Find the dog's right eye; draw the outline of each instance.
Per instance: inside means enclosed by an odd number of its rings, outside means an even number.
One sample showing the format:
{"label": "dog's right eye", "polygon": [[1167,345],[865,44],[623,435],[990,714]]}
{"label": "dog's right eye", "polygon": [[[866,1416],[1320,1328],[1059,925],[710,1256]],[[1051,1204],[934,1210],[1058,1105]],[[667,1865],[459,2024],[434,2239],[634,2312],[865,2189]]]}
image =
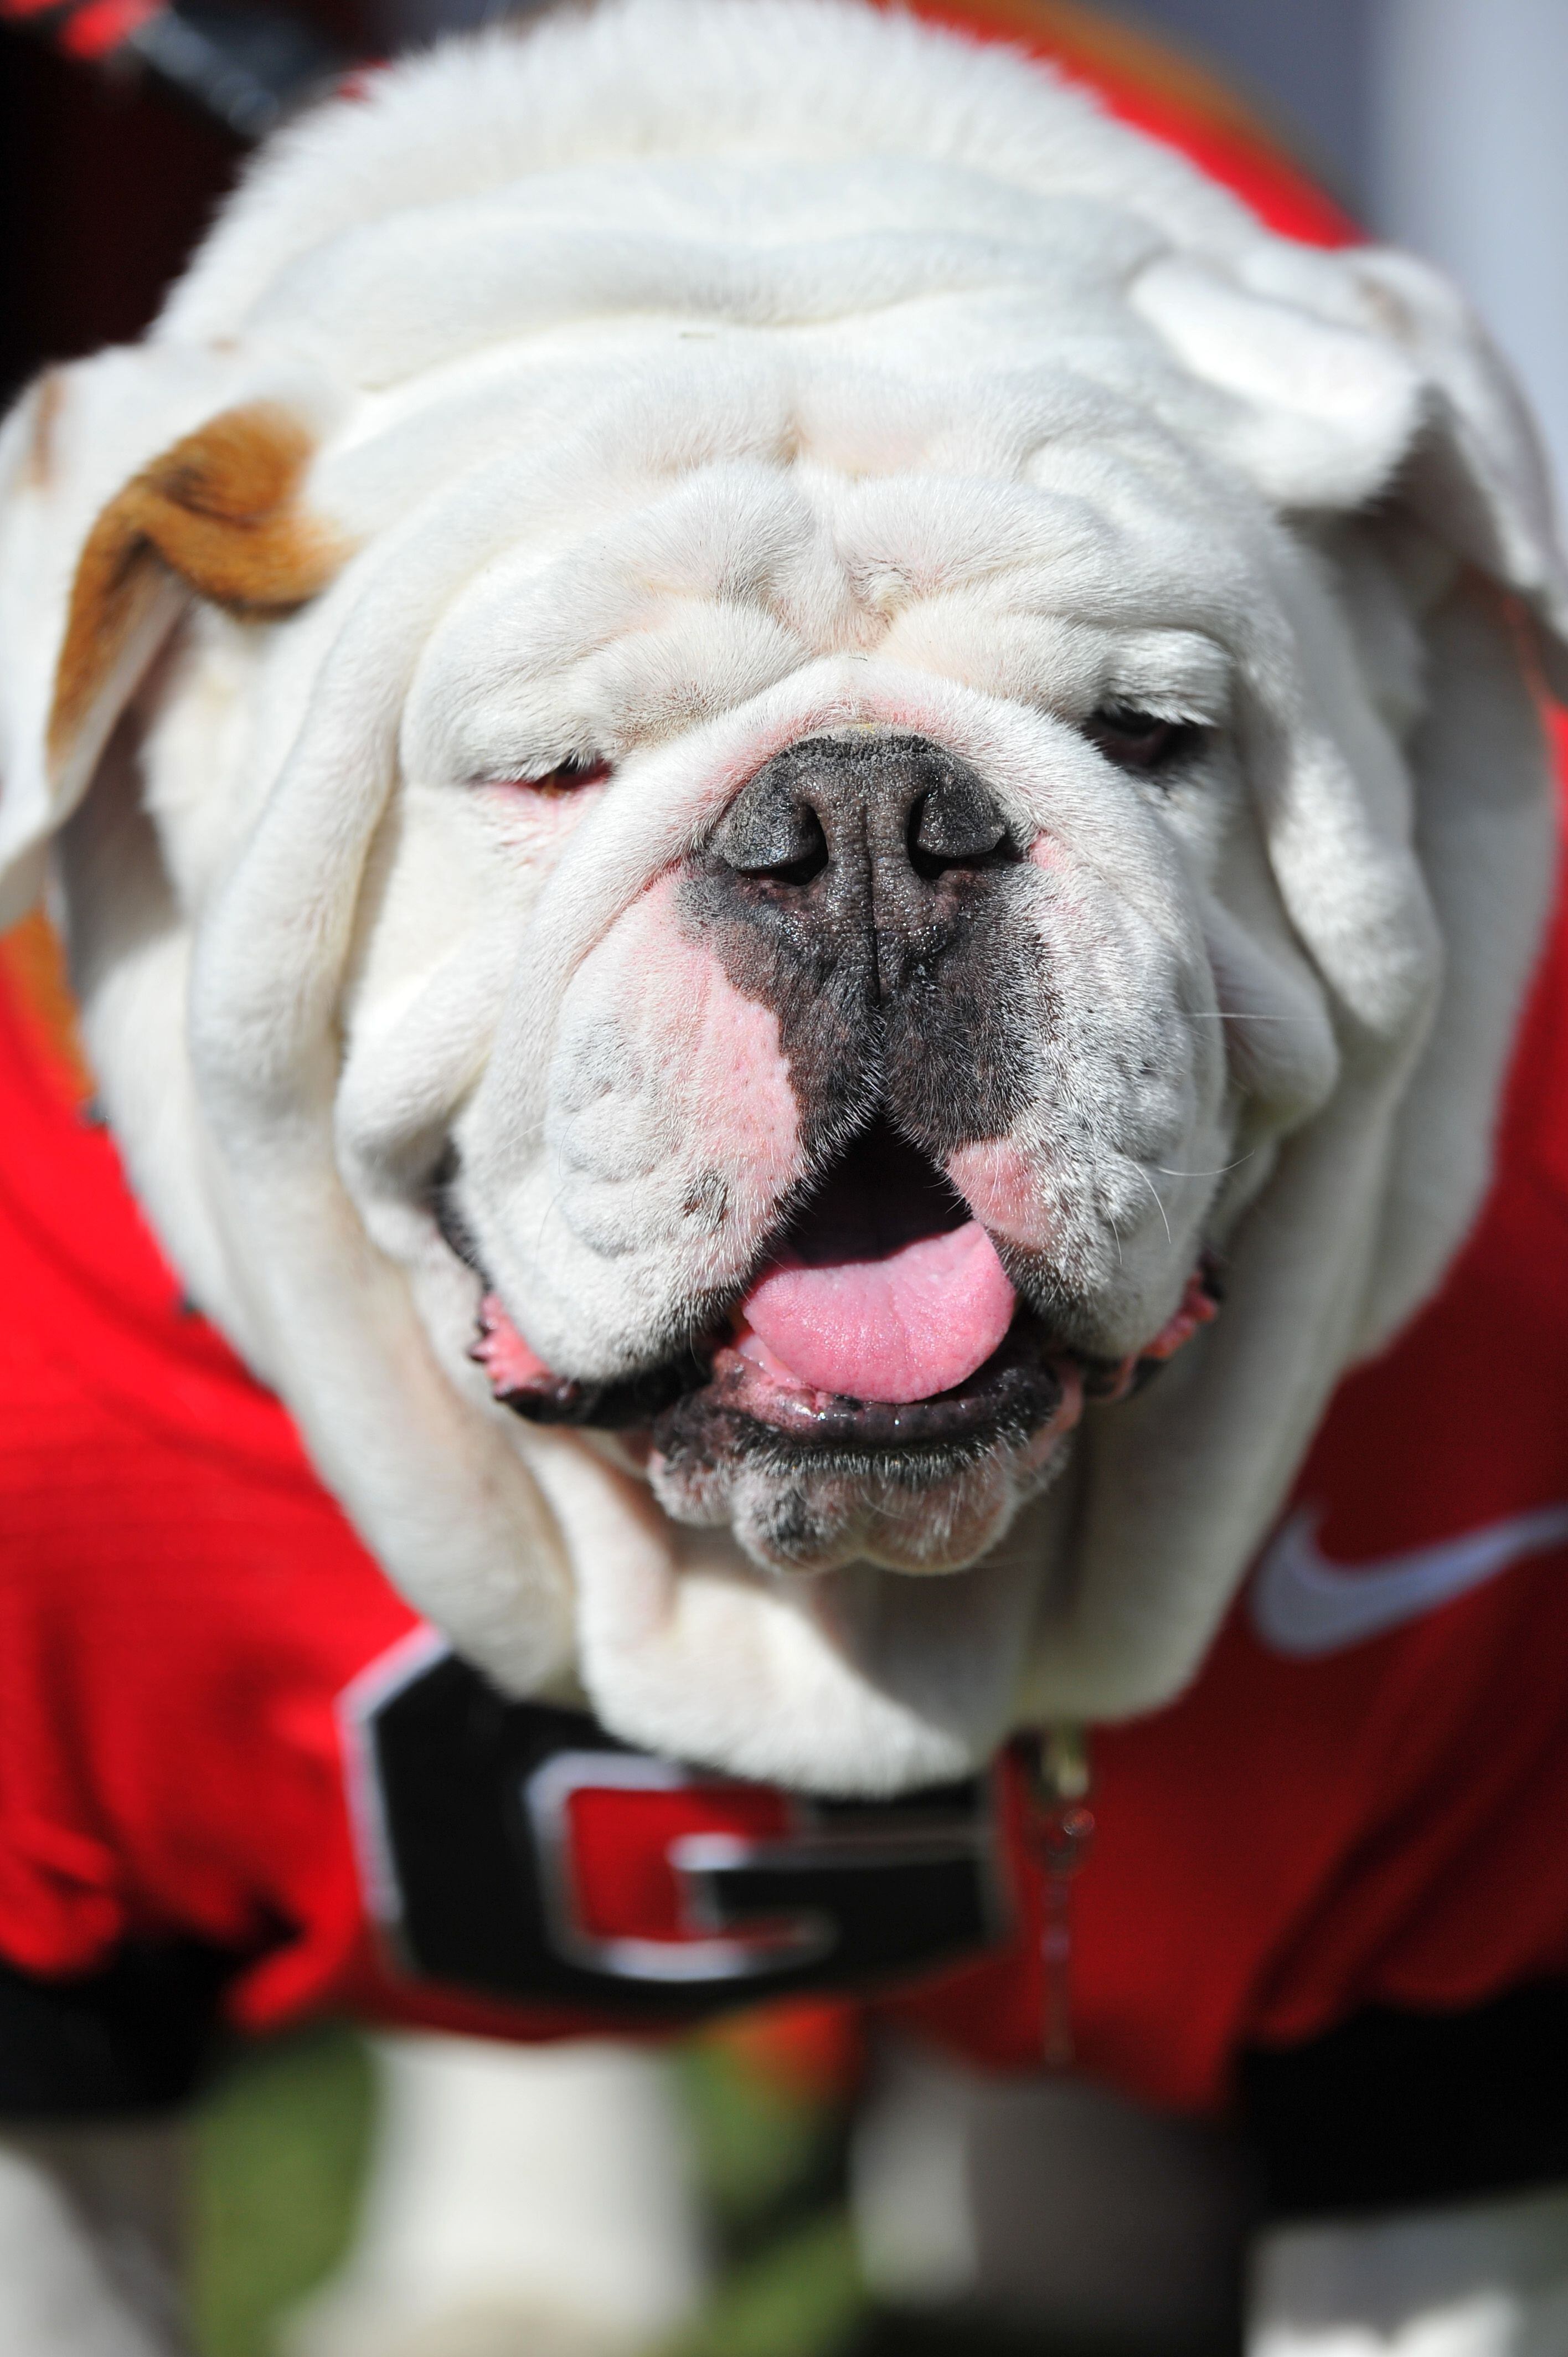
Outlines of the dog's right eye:
{"label": "dog's right eye", "polygon": [[1082,726],[1082,734],[1114,763],[1126,770],[1144,773],[1158,771],[1192,748],[1201,732],[1193,724],[1171,720],[1122,703],[1111,703],[1097,710]]}
{"label": "dog's right eye", "polygon": [[578,791],[585,787],[604,782],[611,773],[611,765],[607,759],[592,756],[573,757],[544,772],[496,780],[496,784],[508,785],[523,793],[552,799]]}

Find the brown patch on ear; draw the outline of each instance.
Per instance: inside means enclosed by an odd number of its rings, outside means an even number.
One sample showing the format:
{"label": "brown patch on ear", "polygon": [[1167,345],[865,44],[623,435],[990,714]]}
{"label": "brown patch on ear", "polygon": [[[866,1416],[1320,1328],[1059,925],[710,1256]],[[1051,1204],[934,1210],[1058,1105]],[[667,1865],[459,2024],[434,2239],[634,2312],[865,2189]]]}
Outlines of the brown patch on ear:
{"label": "brown patch on ear", "polygon": [[89,535],[74,579],[48,733],[50,766],[60,765],[172,573],[187,581],[202,596],[238,613],[274,614],[297,607],[324,587],[348,554],[345,544],[299,506],[296,490],[316,446],[297,419],[276,404],[257,404],[223,413],[176,444],[140,473],[104,508]]}

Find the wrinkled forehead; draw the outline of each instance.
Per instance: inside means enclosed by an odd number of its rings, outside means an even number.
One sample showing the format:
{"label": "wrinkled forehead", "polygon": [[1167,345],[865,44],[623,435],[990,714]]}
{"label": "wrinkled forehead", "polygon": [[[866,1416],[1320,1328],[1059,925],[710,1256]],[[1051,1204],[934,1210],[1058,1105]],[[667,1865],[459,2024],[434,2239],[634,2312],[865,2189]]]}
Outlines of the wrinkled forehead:
{"label": "wrinkled forehead", "polygon": [[1247,553],[1262,509],[1223,461],[1223,418],[1137,312],[1128,289],[1155,242],[1147,226],[1095,199],[1035,197],[949,166],[882,163],[800,175],[714,165],[622,167],[600,176],[550,175],[506,195],[431,207],[336,238],[280,281],[263,307],[269,330],[310,333],[356,391],[314,474],[311,495],[365,552],[367,578],[419,539],[443,576],[408,713],[413,748],[426,713],[472,715],[480,769],[498,696],[511,727],[540,723],[558,756],[577,748],[561,697],[601,739],[631,726],[655,736],[737,701],[814,657],[868,651],[943,602],[1120,628],[1234,630],[1255,597]]}
{"label": "wrinkled forehead", "polygon": [[338,380],[379,393],[497,346],[616,318],[803,329],[894,314],[943,296],[992,296],[1000,315],[1019,293],[1081,323],[1115,307],[1141,268],[1165,245],[1151,225],[1102,199],[1078,194],[1040,195],[946,162],[884,156],[854,163],[650,159],[529,174],[500,188],[409,207],[338,230],[288,261],[234,325],[238,332],[321,362]]}
{"label": "wrinkled forehead", "polygon": [[1243,519],[1231,525],[1191,457],[1155,436],[1131,431],[1122,445],[1083,428],[1048,439],[1010,474],[960,473],[940,467],[851,474],[815,457],[809,437],[758,452],[746,414],[734,453],[633,481],[608,457],[543,490],[508,545],[478,568],[440,616],[419,658],[404,717],[404,749],[413,770],[482,774],[531,754],[544,764],[588,748],[607,754],[703,721],[823,656],[883,656],[1059,708],[1113,693],[1155,692],[1208,710],[1220,702],[1224,656],[1251,628],[1262,589]]}
{"label": "wrinkled forehead", "polygon": [[1178,364],[1132,299],[1140,273],[1161,247],[1149,225],[1098,199],[1038,196],[952,165],[885,157],[863,166],[654,162],[538,175],[497,193],[424,205],[335,235],[286,268],[245,322],[246,333],[318,362],[347,395],[347,418],[316,488],[350,529],[374,532],[461,468],[528,447],[580,499],[596,497],[596,479],[668,475],[716,457],[805,456],[854,476],[911,469],[1017,475],[1040,446],[1073,431],[1115,435],[1156,420],[1183,441],[1222,441],[1226,417]]}

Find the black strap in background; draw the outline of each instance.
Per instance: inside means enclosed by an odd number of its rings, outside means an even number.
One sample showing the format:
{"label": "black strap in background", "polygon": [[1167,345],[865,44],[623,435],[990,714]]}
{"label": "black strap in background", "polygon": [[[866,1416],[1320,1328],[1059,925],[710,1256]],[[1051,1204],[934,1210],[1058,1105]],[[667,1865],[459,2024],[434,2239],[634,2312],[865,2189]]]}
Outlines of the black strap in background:
{"label": "black strap in background", "polygon": [[0,2121],[38,2125],[155,2114],[177,2108],[189,2098],[205,2077],[217,2042],[219,2000],[236,1960],[196,1943],[126,1946],[108,1968],[89,1976],[68,1979],[36,1979],[0,1961]]}
{"label": "black strap in background", "polygon": [[78,64],[122,81],[139,72],[158,88],[243,145],[258,143],[299,108],[338,86],[355,62],[305,16],[268,0],[133,0],[120,7],[111,0],[0,0],[0,26],[27,34]]}
{"label": "black strap in background", "polygon": [[1448,2015],[1369,2008],[1317,2040],[1284,2050],[1251,2050],[1243,2059],[1239,2078],[1246,2121],[1262,2158],[1268,2209],[1276,2221],[1390,2211],[1568,2183],[1568,1986],[1553,1983],[1517,1990],[1483,2007]]}
{"label": "black strap in background", "polygon": [[260,141],[302,106],[329,92],[349,70],[350,60],[303,17],[254,0],[180,0],[179,6],[165,5],[131,33],[123,47],[167,93],[218,124],[245,145]]}

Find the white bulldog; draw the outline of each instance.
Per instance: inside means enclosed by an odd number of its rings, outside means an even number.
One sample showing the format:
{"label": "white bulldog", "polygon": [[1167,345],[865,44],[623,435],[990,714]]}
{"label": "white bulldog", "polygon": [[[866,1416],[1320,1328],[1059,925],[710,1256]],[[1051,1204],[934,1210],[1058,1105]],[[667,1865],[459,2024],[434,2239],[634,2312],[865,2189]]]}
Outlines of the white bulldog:
{"label": "white bulldog", "polygon": [[192,1296],[293,1410],[322,1472],[398,1587],[509,1693],[579,1696],[628,1741],[811,1791],[880,1794],[966,1772],[1016,1724],[1146,1711],[1189,1679],[1340,1375],[1430,1295],[1479,1201],[1504,1059],[1546,905],[1550,818],[1536,666],[1568,680],[1568,596],[1535,444],[1504,373],[1453,294],[1406,257],[1288,243],[1183,162],[1016,57],[829,0],[614,0],[406,62],[268,149],[143,345],[55,371],[16,409],[0,441],[0,857],[12,916],[38,892],[50,840],[91,1060],[134,1185]]}

